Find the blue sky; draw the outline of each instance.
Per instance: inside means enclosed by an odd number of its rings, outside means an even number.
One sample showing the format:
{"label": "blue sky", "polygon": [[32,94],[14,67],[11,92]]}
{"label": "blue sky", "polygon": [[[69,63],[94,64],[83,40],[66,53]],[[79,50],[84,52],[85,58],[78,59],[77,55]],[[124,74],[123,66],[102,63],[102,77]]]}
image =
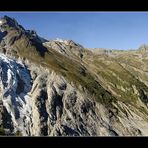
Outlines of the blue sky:
{"label": "blue sky", "polygon": [[36,30],[39,35],[45,38],[50,39],[60,38],[65,39],[71,39],[81,44],[85,47],[91,48],[95,48],[100,47],[100,48],[121,49],[134,49],[139,47],[140,45],[145,43],[148,44],[148,12],[0,12],[0,17],[7,15],[14,18],[26,29],[32,29]]}

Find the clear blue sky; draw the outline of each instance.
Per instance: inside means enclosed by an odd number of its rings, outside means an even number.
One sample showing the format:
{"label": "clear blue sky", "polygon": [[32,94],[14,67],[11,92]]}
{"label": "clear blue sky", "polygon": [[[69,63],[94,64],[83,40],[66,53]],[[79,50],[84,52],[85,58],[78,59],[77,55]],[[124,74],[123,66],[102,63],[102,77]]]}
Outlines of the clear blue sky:
{"label": "clear blue sky", "polygon": [[144,43],[148,44],[148,12],[0,12],[0,18],[4,15],[9,15],[7,16],[13,17],[26,29],[32,29],[36,30],[39,35],[45,38],[50,39],[60,38],[65,39],[71,39],[81,44],[85,47],[92,48],[98,48],[96,47],[115,49],[133,49],[137,48]]}

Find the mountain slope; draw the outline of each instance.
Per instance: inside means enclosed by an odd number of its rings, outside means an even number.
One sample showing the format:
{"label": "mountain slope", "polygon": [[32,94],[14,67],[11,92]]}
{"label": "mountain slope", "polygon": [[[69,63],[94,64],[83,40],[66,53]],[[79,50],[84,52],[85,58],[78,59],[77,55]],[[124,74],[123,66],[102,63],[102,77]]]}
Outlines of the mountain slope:
{"label": "mountain slope", "polygon": [[40,37],[33,31],[26,30],[13,19],[6,16],[1,19],[0,31],[1,29],[0,52],[1,73],[0,78],[1,95],[0,116],[0,124],[6,135],[16,135],[18,132],[23,135],[36,136],[44,135],[59,136],[84,136],[107,135],[113,136],[122,135],[148,135],[147,125],[148,127],[148,111],[147,107],[148,99],[148,76],[147,57],[145,51],[120,51],[102,52],[97,54],[70,40],[56,40],[48,41]]}
{"label": "mountain slope", "polygon": [[[22,63],[16,62],[16,61],[6,57],[5,55],[0,54],[0,68],[1,66],[0,72],[1,75],[0,78],[1,85],[0,83],[1,97],[0,95],[1,100],[0,100],[7,111],[8,113],[11,117],[10,119],[13,124],[12,126],[15,127],[14,132],[18,132],[16,131],[19,130],[24,131],[24,129],[28,123],[29,119],[30,121],[31,108],[28,97],[27,93],[31,90],[31,77],[28,70],[27,69]],[[5,125],[6,120],[3,124]]]}

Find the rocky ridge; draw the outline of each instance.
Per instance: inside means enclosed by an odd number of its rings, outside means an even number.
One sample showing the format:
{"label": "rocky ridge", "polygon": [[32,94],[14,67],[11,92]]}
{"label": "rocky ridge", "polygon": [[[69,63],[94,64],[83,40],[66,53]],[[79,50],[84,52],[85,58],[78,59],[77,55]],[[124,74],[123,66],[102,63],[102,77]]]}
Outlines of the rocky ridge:
{"label": "rocky ridge", "polygon": [[97,54],[70,40],[54,40],[48,41],[38,36],[36,32],[26,30],[13,19],[6,16],[1,19],[0,30],[1,30],[0,37],[1,54],[0,55],[0,89],[0,123],[1,129],[5,135],[15,135],[19,133],[24,136],[113,136],[148,135],[147,125],[148,127],[148,111],[147,107],[148,99],[148,87],[147,83],[148,77],[148,66],[147,52],[137,50],[133,51],[107,52]]}

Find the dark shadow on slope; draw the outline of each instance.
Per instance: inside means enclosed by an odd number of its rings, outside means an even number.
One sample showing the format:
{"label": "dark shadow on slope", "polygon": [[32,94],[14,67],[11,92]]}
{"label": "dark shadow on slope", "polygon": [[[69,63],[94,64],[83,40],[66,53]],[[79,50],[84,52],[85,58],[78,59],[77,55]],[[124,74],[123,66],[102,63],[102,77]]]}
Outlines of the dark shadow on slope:
{"label": "dark shadow on slope", "polygon": [[3,105],[3,111],[2,115],[3,127],[10,130],[10,133],[12,133],[14,129],[13,127],[13,123],[11,117],[11,116],[7,111],[5,107]]}
{"label": "dark shadow on slope", "polygon": [[40,121],[43,126],[41,128],[41,135],[47,136],[48,134],[48,124],[47,126],[48,115],[46,107],[46,101],[48,98],[47,92],[45,90],[41,90],[40,93],[40,94],[37,99],[37,107],[39,111],[40,119],[43,119]]}
{"label": "dark shadow on slope", "polygon": [[40,42],[38,42],[34,39],[32,40],[31,41],[32,45],[35,47],[37,51],[40,55],[40,56],[44,58],[45,57],[45,53],[48,52],[47,48],[43,46]]}
{"label": "dark shadow on slope", "polygon": [[79,136],[79,133],[69,127],[65,125],[62,125],[63,129],[63,133],[64,131],[65,135],[70,136]]}
{"label": "dark shadow on slope", "polygon": [[16,88],[16,92],[18,95],[24,91],[24,82],[17,73],[16,76],[18,80],[18,87]]}

